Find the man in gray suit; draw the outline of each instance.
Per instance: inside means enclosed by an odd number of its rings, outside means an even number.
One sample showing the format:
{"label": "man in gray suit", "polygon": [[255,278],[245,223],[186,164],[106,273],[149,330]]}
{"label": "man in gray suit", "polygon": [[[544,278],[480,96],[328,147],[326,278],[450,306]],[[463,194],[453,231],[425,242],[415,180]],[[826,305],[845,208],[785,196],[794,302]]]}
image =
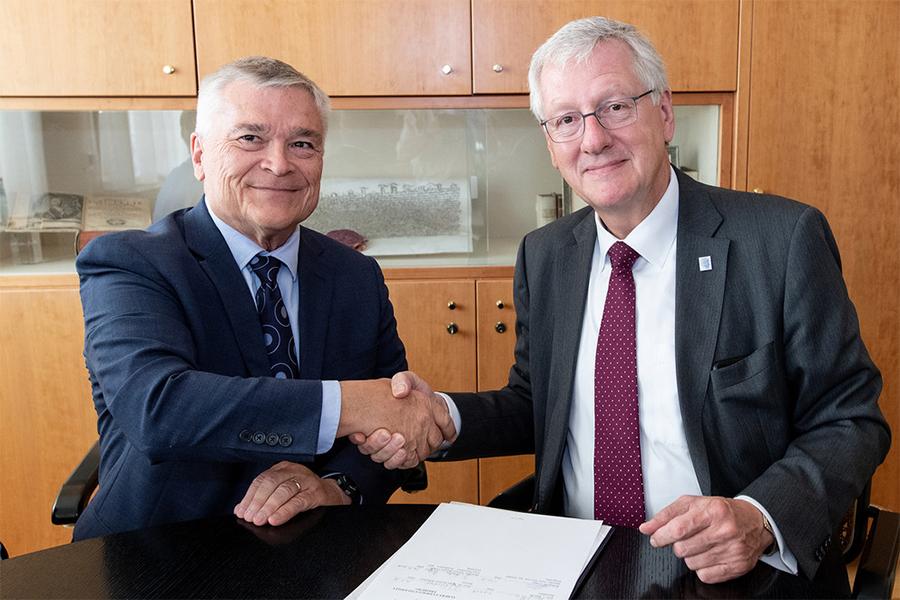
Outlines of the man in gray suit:
{"label": "man in gray suit", "polygon": [[[535,52],[529,75],[532,110],[541,122],[554,166],[590,206],[526,236],[519,250],[515,276],[517,346],[507,387],[495,392],[450,394],[457,408],[457,439],[445,454],[449,459],[536,452],[534,510],[639,527],[655,547],[670,546],[704,582],[725,581],[747,572],[761,559],[779,569],[812,577],[831,544],[832,531],[887,452],[891,435],[877,404],[882,381],[860,338],[857,318],[842,278],[837,247],[825,219],[817,209],[783,198],[747,194],[699,184],[670,166],[666,149],[675,132],[672,99],[662,62],[653,46],[631,26],[597,17],[567,24]],[[397,439],[380,430],[368,438],[354,436],[362,451],[391,467],[410,465]],[[411,373],[394,377],[396,396],[413,387],[430,392],[426,383]]]}

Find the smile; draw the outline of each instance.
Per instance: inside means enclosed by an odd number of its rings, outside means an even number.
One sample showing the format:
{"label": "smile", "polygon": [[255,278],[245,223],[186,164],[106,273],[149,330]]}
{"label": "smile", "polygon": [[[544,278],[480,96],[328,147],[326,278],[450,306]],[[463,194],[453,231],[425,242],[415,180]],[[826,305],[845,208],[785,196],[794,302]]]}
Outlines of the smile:
{"label": "smile", "polygon": [[250,185],[249,187],[253,189],[270,192],[278,192],[289,193],[296,192],[299,190],[295,188],[282,188],[274,187],[260,186]]}
{"label": "smile", "polygon": [[603,175],[625,164],[626,160],[622,159],[623,160],[613,161],[600,165],[594,165],[586,167],[582,172],[586,174],[590,173],[591,174]]}

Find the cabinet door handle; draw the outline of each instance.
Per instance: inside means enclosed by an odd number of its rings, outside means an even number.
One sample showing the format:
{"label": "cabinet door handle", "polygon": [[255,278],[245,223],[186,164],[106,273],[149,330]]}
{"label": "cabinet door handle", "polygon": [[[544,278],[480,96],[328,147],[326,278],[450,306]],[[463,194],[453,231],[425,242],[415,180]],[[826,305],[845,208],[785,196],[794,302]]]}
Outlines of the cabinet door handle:
{"label": "cabinet door handle", "polygon": [[505,305],[503,301],[501,300],[497,300],[496,303],[497,308],[499,309],[503,309]]}
{"label": "cabinet door handle", "polygon": [[506,325],[502,322],[498,321],[494,327],[497,332],[501,334],[505,332],[507,329]]}
{"label": "cabinet door handle", "polygon": [[758,194],[763,194],[764,192],[765,191],[761,188],[754,188],[753,187],[752,192]]}
{"label": "cabinet door handle", "polygon": [[494,64],[491,69],[496,73],[501,73],[504,69],[502,65],[498,64]]}
{"label": "cabinet door handle", "polygon": [[167,75],[170,75],[176,72],[176,68],[172,65],[167,64],[162,67],[162,72]]}
{"label": "cabinet door handle", "polygon": [[447,305],[448,309],[450,310],[454,310],[456,309],[456,305],[454,301],[450,300]]}
{"label": "cabinet door handle", "polygon": [[459,329],[456,323],[454,322],[450,322],[446,327],[448,334],[453,335],[457,333]]}
{"label": "cabinet door handle", "polygon": [[444,75],[448,75],[452,73],[453,69],[451,65],[447,64],[446,64],[441,67],[441,73]]}

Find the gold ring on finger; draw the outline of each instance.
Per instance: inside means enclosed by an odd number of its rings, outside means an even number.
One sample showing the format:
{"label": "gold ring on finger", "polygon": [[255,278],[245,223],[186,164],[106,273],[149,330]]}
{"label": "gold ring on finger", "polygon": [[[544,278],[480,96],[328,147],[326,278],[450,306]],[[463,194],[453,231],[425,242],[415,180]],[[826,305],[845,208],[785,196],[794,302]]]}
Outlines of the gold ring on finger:
{"label": "gold ring on finger", "polygon": [[299,493],[302,491],[302,487],[300,483],[295,479],[292,478],[288,480],[289,482],[294,484],[297,488],[297,493]]}

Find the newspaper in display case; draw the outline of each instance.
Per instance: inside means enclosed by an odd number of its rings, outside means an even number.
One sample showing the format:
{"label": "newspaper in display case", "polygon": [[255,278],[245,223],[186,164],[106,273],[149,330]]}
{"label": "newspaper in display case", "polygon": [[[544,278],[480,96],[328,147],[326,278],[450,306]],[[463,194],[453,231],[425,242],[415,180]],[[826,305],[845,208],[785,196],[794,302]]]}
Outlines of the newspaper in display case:
{"label": "newspaper in display case", "polygon": [[142,229],[148,227],[151,223],[151,215],[150,204],[147,199],[138,197],[88,196],[85,201],[82,229],[86,231],[113,231],[127,229]]}

